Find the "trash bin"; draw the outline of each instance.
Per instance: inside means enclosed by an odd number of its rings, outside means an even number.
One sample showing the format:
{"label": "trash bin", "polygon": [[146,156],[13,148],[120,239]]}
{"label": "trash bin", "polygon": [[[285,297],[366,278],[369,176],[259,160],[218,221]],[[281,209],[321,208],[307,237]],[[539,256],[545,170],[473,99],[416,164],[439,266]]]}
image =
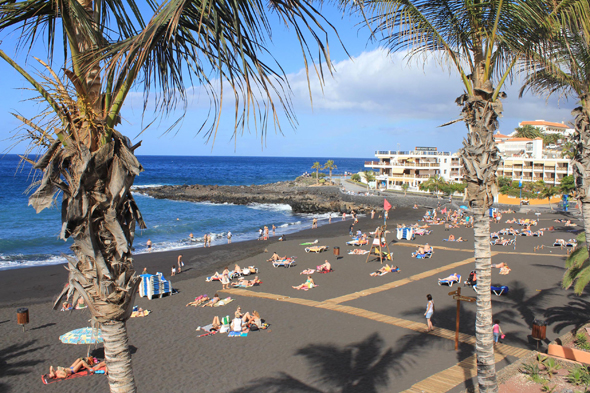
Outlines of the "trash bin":
{"label": "trash bin", "polygon": [[337,256],[341,255],[340,254],[340,247],[333,247],[333,254]]}
{"label": "trash bin", "polygon": [[546,327],[547,323],[544,321],[535,319],[533,322],[532,331],[532,335],[533,339],[540,340],[545,340],[546,338]]}
{"label": "trash bin", "polygon": [[18,309],[17,310],[17,323],[22,326],[24,332],[25,326],[25,325],[29,323],[29,312],[27,308],[20,308]]}

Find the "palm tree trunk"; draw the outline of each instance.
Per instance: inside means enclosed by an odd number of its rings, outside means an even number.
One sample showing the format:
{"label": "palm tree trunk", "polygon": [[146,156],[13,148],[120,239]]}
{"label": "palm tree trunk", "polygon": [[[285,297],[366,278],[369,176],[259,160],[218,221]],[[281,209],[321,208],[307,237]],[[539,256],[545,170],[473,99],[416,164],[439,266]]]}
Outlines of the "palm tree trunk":
{"label": "palm tree trunk", "polygon": [[101,324],[102,336],[104,340],[105,354],[106,361],[108,368],[108,376],[111,393],[127,393],[136,391],[134,378],[131,365],[131,358],[129,350],[126,322],[122,321],[113,321]]}
{"label": "palm tree trunk", "polygon": [[96,151],[90,152],[84,141],[74,137],[69,139],[65,148],[58,139],[37,163],[34,167],[45,171],[39,188],[28,199],[38,212],[52,205],[54,196],[57,190],[63,191],[61,238],[74,237],[74,243],[71,248],[77,258],[68,257],[69,280],[54,304],[54,308],[58,307],[64,298],[75,304],[80,297],[84,299],[93,318],[106,329],[105,347],[111,392],[135,392],[135,388],[131,364],[127,346],[126,320],[130,317],[133,304],[139,283],[139,278],[134,269],[131,251],[135,233],[135,222],[145,229],[145,224],[130,192],[134,179],[143,169],[135,157],[128,139],[113,130],[113,140],[103,145]]}
{"label": "palm tree trunk", "polygon": [[[465,198],[473,214],[475,265],[477,277],[476,346],[479,392],[497,392],[498,388],[495,367],[492,327],[491,282],[491,250],[489,240],[490,229],[488,216],[485,214],[493,203],[494,195],[497,194],[496,172],[501,160],[493,139],[493,134],[497,127],[497,119],[502,109],[500,101],[493,102],[481,97],[469,96],[465,94],[457,99],[457,103],[463,106],[462,114],[468,129],[468,134],[463,143],[464,147],[459,152],[464,167],[464,177],[467,183]],[[488,91],[492,86],[486,86]]]}
{"label": "palm tree trunk", "polygon": [[[574,141],[575,145],[573,163],[574,175],[577,195],[582,208],[583,223],[587,239],[590,232],[590,114],[590,108],[585,107],[590,105],[583,102],[586,105],[573,109],[572,114],[575,118],[575,128]],[[590,255],[590,241],[586,240],[586,246]]]}
{"label": "palm tree trunk", "polygon": [[476,346],[478,373],[478,382],[481,392],[493,392],[497,391],[497,386],[493,346],[491,288],[491,252],[489,240],[490,234],[490,226],[486,208],[473,208],[473,215],[474,240],[475,258],[475,267],[477,274],[477,286],[476,337]]}

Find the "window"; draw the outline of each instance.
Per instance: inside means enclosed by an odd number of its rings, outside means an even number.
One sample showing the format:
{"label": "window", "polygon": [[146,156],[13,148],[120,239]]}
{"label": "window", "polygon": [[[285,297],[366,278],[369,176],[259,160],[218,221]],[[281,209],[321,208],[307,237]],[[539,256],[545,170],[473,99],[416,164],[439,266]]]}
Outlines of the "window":
{"label": "window", "polygon": [[[445,168],[444,173],[445,174],[447,174],[447,170]],[[446,160],[445,159],[445,161],[446,161]]]}
{"label": "window", "polygon": [[[445,157],[444,162],[445,163],[447,163],[447,159]],[[446,171],[445,170],[445,172],[446,172]]]}

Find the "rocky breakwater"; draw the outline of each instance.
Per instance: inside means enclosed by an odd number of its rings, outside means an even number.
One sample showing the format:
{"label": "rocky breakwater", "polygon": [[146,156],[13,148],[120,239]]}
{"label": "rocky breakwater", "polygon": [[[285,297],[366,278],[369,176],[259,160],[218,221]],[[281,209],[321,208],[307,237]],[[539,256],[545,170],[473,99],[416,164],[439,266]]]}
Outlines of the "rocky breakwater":
{"label": "rocky breakwater", "polygon": [[342,197],[343,195],[337,187],[329,186],[318,187],[302,185],[296,182],[278,182],[264,185],[238,186],[199,185],[165,186],[141,189],[141,192],[158,199],[166,199],[199,202],[226,203],[245,205],[256,203],[267,204],[286,204],[290,205],[294,213],[310,213],[341,212],[353,210],[360,212],[367,212],[372,208],[370,205],[344,201]]}

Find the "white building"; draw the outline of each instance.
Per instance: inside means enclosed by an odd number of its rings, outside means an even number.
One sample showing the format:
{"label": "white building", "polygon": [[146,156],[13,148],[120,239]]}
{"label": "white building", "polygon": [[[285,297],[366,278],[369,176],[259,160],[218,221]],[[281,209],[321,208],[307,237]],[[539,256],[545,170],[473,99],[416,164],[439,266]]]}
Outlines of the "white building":
{"label": "white building", "polygon": [[461,166],[459,159],[456,153],[444,152],[439,152],[436,147],[417,147],[412,151],[377,151],[375,154],[379,161],[371,161],[365,162],[365,167],[378,172],[377,179],[377,184],[379,188],[388,188],[386,189],[398,188],[406,182],[413,189],[417,189],[419,185],[435,175],[441,176],[448,182],[458,182],[462,180]]}
{"label": "white building", "polygon": [[[412,151],[377,151],[375,154],[379,161],[365,161],[365,167],[376,171],[377,187],[384,189],[400,189],[403,184],[408,184],[411,190],[417,190],[420,184],[426,181],[431,177],[437,175],[442,177],[448,182],[462,182],[462,166],[457,153],[445,152],[439,152],[436,147],[417,147]],[[497,172],[497,176],[504,176],[525,182],[534,182],[542,179],[546,184],[558,185],[563,177],[573,174],[573,168],[570,160],[562,157],[561,153],[543,149],[543,142],[542,138],[531,139],[527,138],[514,138],[500,134],[494,135],[502,160]]]}
{"label": "white building", "polygon": [[[564,136],[569,136],[574,133],[574,129],[570,128],[566,125],[562,123],[549,122],[544,120],[536,120],[534,121],[524,121],[519,123],[519,127],[523,127],[529,125],[539,129],[541,131],[546,134],[558,134]],[[512,133],[513,135],[516,131]]]}

